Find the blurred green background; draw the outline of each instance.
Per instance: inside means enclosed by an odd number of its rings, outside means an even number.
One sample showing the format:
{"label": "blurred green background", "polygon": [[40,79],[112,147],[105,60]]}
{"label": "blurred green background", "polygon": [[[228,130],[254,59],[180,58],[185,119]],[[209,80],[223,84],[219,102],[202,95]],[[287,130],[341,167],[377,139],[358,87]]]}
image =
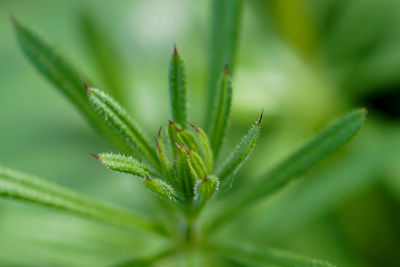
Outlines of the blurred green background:
{"label": "blurred green background", "polygon": [[[234,188],[251,181],[298,146],[334,117],[361,105],[369,109],[367,125],[349,146],[302,179],[257,206],[249,216],[227,226],[221,234],[228,236],[234,231],[237,238],[275,246],[332,262],[340,266],[400,266],[400,126],[400,0],[287,0],[244,0],[234,79],[233,119],[228,144],[232,147],[264,108],[265,119],[263,132],[255,152],[234,182]],[[28,172],[99,198],[111,201],[144,213],[151,213],[152,197],[128,176],[107,171],[89,156],[88,152],[110,151],[108,144],[92,130],[74,107],[37,72],[24,56],[17,43],[9,18],[11,14],[40,34],[72,62],[100,88],[119,87],[120,98],[152,137],[169,118],[167,73],[169,60],[175,42],[187,65],[191,122],[201,125],[203,115],[211,26],[211,1],[158,0],[114,1],[97,0],[85,1],[53,1],[47,0],[23,1],[1,0],[0,5],[0,164]],[[10,201],[0,200],[0,266],[106,266],[136,255],[143,255],[163,245],[161,241],[140,233],[130,235],[108,227],[38,207]],[[99,28],[103,38],[98,40],[98,46],[92,47],[85,41],[92,36],[87,18]],[[92,55],[95,49],[108,56],[100,59]],[[98,67],[104,61],[115,67],[106,70]]]}

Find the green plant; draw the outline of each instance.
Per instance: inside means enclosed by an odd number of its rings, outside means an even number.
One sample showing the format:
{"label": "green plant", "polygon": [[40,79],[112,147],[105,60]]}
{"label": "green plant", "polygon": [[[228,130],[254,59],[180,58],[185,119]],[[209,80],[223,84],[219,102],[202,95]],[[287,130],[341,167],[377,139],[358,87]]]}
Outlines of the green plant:
{"label": "green plant", "polygon": [[[257,202],[271,195],[330,155],[345,144],[357,133],[363,122],[366,110],[361,109],[353,111],[336,121],[286,159],[266,173],[253,183],[247,185],[231,195],[222,194],[232,186],[233,177],[252,152],[259,137],[262,123],[262,114],[250,127],[248,132],[225,160],[221,160],[220,152],[226,136],[229,122],[232,98],[232,84],[227,65],[220,73],[219,81],[214,89],[210,89],[211,99],[206,116],[205,131],[189,122],[187,111],[185,66],[181,56],[175,47],[172,55],[169,73],[169,88],[172,119],[164,131],[160,127],[154,144],[150,142],[137,123],[119,103],[106,93],[83,82],[80,74],[64,59],[53,51],[51,47],[24,26],[14,20],[14,24],[21,47],[39,71],[61,90],[78,108],[91,124],[120,150],[121,154],[106,153],[94,154],[95,158],[108,168],[116,171],[128,173],[141,180],[144,186],[159,199],[159,209],[154,212],[167,214],[168,220],[161,220],[156,216],[148,218],[91,198],[31,176],[4,167],[0,167],[0,193],[2,197],[22,200],[68,212],[72,214],[86,217],[130,231],[138,228],[152,233],[170,241],[168,247],[156,254],[146,258],[129,260],[121,265],[138,266],[147,266],[165,258],[173,258],[182,254],[186,265],[194,265],[193,255],[199,254],[208,256],[216,261],[234,265],[257,266],[268,264],[287,266],[332,266],[328,263],[268,248],[260,248],[255,245],[237,244],[238,240],[220,240],[215,233],[226,223],[231,223]],[[216,214],[204,224],[198,224],[203,210],[219,202],[228,204],[221,206]],[[235,41],[228,40],[229,45]]]}

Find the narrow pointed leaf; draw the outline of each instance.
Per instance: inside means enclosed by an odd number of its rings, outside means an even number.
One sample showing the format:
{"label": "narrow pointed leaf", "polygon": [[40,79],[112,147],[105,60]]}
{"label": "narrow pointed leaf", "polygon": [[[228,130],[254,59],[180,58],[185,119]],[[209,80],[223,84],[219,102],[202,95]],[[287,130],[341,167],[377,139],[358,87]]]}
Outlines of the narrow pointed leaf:
{"label": "narrow pointed leaf", "polygon": [[178,124],[172,121],[169,121],[168,130],[168,132],[167,130],[169,140],[173,158],[175,159],[177,154],[178,149],[175,143],[178,142],[179,142],[178,132],[181,128],[182,129]]}
{"label": "narrow pointed leaf", "polygon": [[187,150],[187,162],[192,174],[197,182],[197,180],[199,180],[203,179],[208,174],[205,166],[203,161],[199,155],[195,152],[193,151]]}
{"label": "narrow pointed leaf", "polygon": [[113,99],[108,95],[99,89],[87,87],[89,101],[93,108],[109,126],[120,138],[128,146],[135,158],[144,159],[151,163],[157,169],[159,163],[155,151],[139,126],[127,112],[124,108],[123,108]]}
{"label": "narrow pointed leaf", "polygon": [[148,167],[130,156],[123,155],[111,153],[101,153],[94,156],[104,165],[109,169],[117,171],[131,174],[136,176],[143,177],[143,178],[150,175],[156,175],[154,171],[153,171]]}
{"label": "narrow pointed leaf", "polygon": [[161,164],[162,173],[170,183],[175,184],[174,178],[173,167],[167,155],[167,151],[164,139],[164,137],[162,134],[161,126],[160,128],[156,139],[157,154]]}
{"label": "narrow pointed leaf", "polygon": [[220,72],[226,64],[229,64],[229,73],[233,74],[235,63],[235,59],[239,35],[241,20],[241,13],[243,9],[243,0],[213,0],[212,7],[211,41],[211,45],[209,57],[209,69],[207,87],[208,96],[206,114],[206,127],[207,133],[209,133],[211,122],[211,117],[214,112],[215,107],[214,106],[216,93],[217,83]]}
{"label": "narrow pointed leaf", "polygon": [[27,57],[33,64],[41,74],[45,77],[71,101],[93,126],[106,136],[109,141],[123,151],[124,147],[116,135],[112,132],[104,121],[93,111],[91,107],[87,105],[87,97],[81,81],[82,75],[65,59],[53,50],[53,48],[30,30],[18,22],[14,20],[15,29],[18,41],[22,49]]}
{"label": "narrow pointed leaf", "polygon": [[217,177],[213,176],[208,176],[210,177],[205,177],[201,180],[196,183],[195,188],[195,201],[200,205],[204,203],[210,198],[218,191],[219,187],[219,180]]}
{"label": "narrow pointed leaf", "polygon": [[231,110],[232,94],[232,85],[231,80],[228,73],[227,66],[222,73],[219,82],[215,95],[215,102],[212,116],[211,120],[210,137],[211,144],[214,154],[214,158],[217,159],[226,134],[227,129],[230,117]]}
{"label": "narrow pointed leaf", "polygon": [[180,185],[180,188],[183,193],[184,197],[188,200],[191,200],[193,197],[193,188],[195,181],[193,175],[190,170],[188,163],[188,155],[186,150],[177,144],[175,144],[177,147],[176,171],[176,177],[177,181]]}
{"label": "narrow pointed leaf", "polygon": [[160,179],[154,178],[146,177],[143,182],[146,187],[151,191],[155,193],[161,197],[168,200],[173,200],[175,199],[177,195],[173,187],[164,181]]}
{"label": "narrow pointed leaf", "polygon": [[202,154],[204,162],[207,168],[208,173],[212,173],[211,172],[213,168],[213,152],[208,138],[204,131],[200,128],[199,128],[192,124],[190,124],[194,130],[199,140],[202,145]]}
{"label": "narrow pointed leaf", "polygon": [[253,245],[247,244],[234,245],[225,243],[223,244],[214,245],[212,252],[218,254],[224,258],[229,259],[236,260],[244,264],[251,266],[255,265],[256,266],[265,266],[274,265],[290,267],[294,266],[299,267],[332,267],[336,266],[324,260],[315,259],[276,249],[267,247],[258,247]]}
{"label": "narrow pointed leaf", "polygon": [[217,176],[222,180],[224,180],[233,175],[234,175],[248,157],[254,148],[260,132],[262,120],[262,113],[259,120],[252,125],[249,130],[247,134],[243,137],[241,141],[233,151],[228,159],[217,172]]}
{"label": "narrow pointed leaf", "polygon": [[90,12],[86,11],[81,13],[79,17],[79,29],[81,32],[87,52],[91,59],[97,72],[104,82],[108,92],[122,104],[126,104],[123,89],[124,88],[121,76],[122,63],[115,47],[115,44],[111,42],[112,37],[107,34],[97,22]]}
{"label": "narrow pointed leaf", "polygon": [[298,150],[259,179],[258,182],[253,182],[248,188],[243,190],[244,195],[236,196],[234,203],[230,203],[230,206],[217,216],[214,221],[210,223],[209,229],[214,230],[224,222],[248,206],[263,198],[264,198],[282,188],[292,180],[300,176],[323,160],[331,155],[340,148],[351,140],[354,135],[358,132],[364,121],[366,113],[365,109],[359,109],[349,113],[326,128]]}
{"label": "narrow pointed leaf", "polygon": [[197,141],[197,139],[195,135],[191,132],[187,130],[183,129],[178,129],[177,135],[178,139],[179,142],[183,144],[188,148],[193,151],[200,153],[201,151],[201,149]]}
{"label": "narrow pointed leaf", "polygon": [[71,190],[31,176],[0,166],[0,197],[20,200],[40,205],[71,213],[71,214],[85,217],[111,225],[127,229],[141,228],[149,231],[164,234],[160,227],[147,219],[118,207],[115,207],[109,204],[103,203],[80,194]]}
{"label": "narrow pointed leaf", "polygon": [[170,103],[172,110],[172,119],[183,127],[185,127],[187,118],[186,87],[186,72],[184,63],[181,57],[175,48],[171,59],[169,73],[169,85],[170,99]]}
{"label": "narrow pointed leaf", "polygon": [[310,168],[314,166],[337,150],[345,144],[358,132],[364,121],[366,112],[363,108],[349,113],[342,118],[336,121],[321,132],[297,151],[270,171],[260,179],[258,186],[254,186],[248,196],[247,201],[255,201],[268,195],[283,187],[292,179],[298,177],[304,173]]}

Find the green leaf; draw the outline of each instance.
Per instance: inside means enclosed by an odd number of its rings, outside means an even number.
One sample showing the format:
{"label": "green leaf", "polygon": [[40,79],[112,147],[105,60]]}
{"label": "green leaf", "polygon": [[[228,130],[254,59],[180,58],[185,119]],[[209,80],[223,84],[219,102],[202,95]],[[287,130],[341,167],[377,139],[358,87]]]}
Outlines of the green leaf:
{"label": "green leaf", "polygon": [[263,114],[261,114],[259,120],[254,123],[250,128],[247,134],[242,138],[240,143],[236,147],[229,157],[219,170],[217,171],[217,175],[222,181],[235,174],[244,162],[248,157],[254,148],[260,132]]}
{"label": "green leaf", "polygon": [[206,177],[207,173],[206,168],[203,161],[199,155],[196,152],[186,149],[187,155],[187,162],[190,170],[195,180],[200,180]]}
{"label": "green leaf", "polygon": [[177,135],[178,141],[184,145],[191,150],[196,152],[199,153],[201,152],[201,149],[198,143],[195,135],[191,132],[187,130],[183,129],[178,129]]}
{"label": "green leaf", "polygon": [[235,57],[239,35],[239,31],[241,18],[241,14],[243,7],[243,0],[214,0],[212,4],[211,45],[209,57],[209,68],[207,88],[208,95],[206,113],[206,130],[209,131],[211,124],[211,117],[215,109],[214,105],[217,92],[216,88],[218,79],[220,72],[226,64],[229,64],[229,73],[233,74],[235,63]]}
{"label": "green leaf", "polygon": [[122,104],[127,104],[123,89],[124,87],[121,78],[121,61],[114,43],[111,40],[113,39],[102,28],[97,22],[90,12],[86,11],[81,13],[78,20],[79,26],[86,50],[92,61],[99,75],[105,83],[108,92]]}
{"label": "green leaf", "polygon": [[366,113],[365,109],[358,109],[346,115],[329,126],[310,141],[304,145],[297,151],[270,171],[260,179],[259,183],[254,184],[253,188],[248,193],[247,201],[252,202],[267,196],[283,187],[291,180],[303,174],[310,168],[314,166],[337,150],[345,144],[357,133],[364,121]]}
{"label": "green leaf", "polygon": [[129,114],[113,99],[108,95],[99,89],[86,87],[89,101],[93,108],[99,115],[120,138],[128,146],[135,158],[144,159],[151,163],[153,167],[158,168],[159,164],[156,152],[146,137],[141,129]]}
{"label": "green leaf", "polygon": [[74,215],[78,215],[111,225],[120,227],[126,229],[134,229],[139,228],[160,234],[164,234],[160,227],[151,221],[147,219],[118,207],[113,206],[90,198],[68,189],[22,173],[0,166],[0,197],[7,198],[16,199],[68,212]]}
{"label": "green leaf", "polygon": [[202,156],[204,160],[205,166],[206,164],[207,171],[209,174],[212,170],[213,168],[213,154],[209,140],[207,136],[204,131],[200,128],[199,128],[192,124],[190,124],[195,131],[195,132],[197,136],[200,141],[202,150]]}
{"label": "green leaf", "polygon": [[169,121],[168,130],[167,130],[170,146],[172,153],[173,158],[175,159],[178,151],[177,147],[174,143],[179,142],[178,131],[182,128],[178,124],[172,121]]}
{"label": "green leaf", "polygon": [[50,45],[49,45],[23,25],[13,19],[18,41],[25,54],[41,74],[42,74],[66,96],[70,99],[70,100],[88,120],[91,124],[107,137],[111,143],[115,145],[120,149],[124,151],[124,147],[116,135],[112,132],[104,121],[93,111],[91,107],[87,105],[87,97],[81,81],[82,75],[66,60],[55,52]]}
{"label": "green leaf", "polygon": [[175,144],[177,148],[176,170],[176,177],[179,184],[180,182],[180,188],[186,200],[192,200],[193,198],[193,188],[195,183],[195,179],[192,174],[188,165],[188,154],[186,150],[182,147],[176,143]]}
{"label": "green leaf", "polygon": [[294,266],[299,267],[333,267],[335,266],[326,261],[320,260],[298,255],[288,252],[276,249],[265,247],[258,247],[253,245],[247,244],[234,245],[225,243],[221,244],[214,245],[210,248],[214,254],[215,253],[221,257],[228,259],[236,260],[244,264],[254,266],[265,266],[274,265],[292,267]]}
{"label": "green leaf", "polygon": [[195,191],[195,201],[198,205],[202,205],[203,204],[209,199],[218,191],[219,187],[219,180],[217,177],[213,176],[208,176],[210,177],[205,177],[201,180],[196,183],[194,193]]}
{"label": "green leaf", "polygon": [[166,143],[163,136],[161,126],[160,128],[156,139],[157,153],[157,154],[161,164],[163,174],[170,183],[175,184],[176,180],[175,182],[174,176],[173,167],[168,157],[167,152]]}
{"label": "green leaf", "polygon": [[154,255],[141,258],[136,258],[125,261],[114,266],[115,267],[149,267],[151,266],[158,261],[169,256],[175,252],[171,249],[169,249]]}
{"label": "green leaf", "polygon": [[293,154],[276,166],[259,180],[249,184],[248,188],[243,190],[244,195],[235,197],[236,201],[230,203],[230,206],[217,216],[214,221],[210,223],[209,230],[214,230],[225,221],[246,207],[267,196],[275,192],[283,187],[293,179],[300,176],[336,151],[348,142],[357,133],[364,121],[366,113],[365,109],[359,109],[349,113],[329,126],[312,139]]}
{"label": "green leaf", "polygon": [[156,173],[146,166],[130,156],[126,156],[118,154],[108,153],[102,153],[93,156],[109,169],[121,172],[128,173],[140,177],[145,177],[150,175],[154,176]]}
{"label": "green leaf", "polygon": [[165,182],[160,179],[154,178],[146,177],[143,182],[146,187],[151,191],[155,193],[165,199],[170,200],[174,200],[177,196],[176,192],[175,191],[172,186]]}
{"label": "green leaf", "polygon": [[215,104],[212,116],[210,132],[210,138],[212,149],[214,153],[214,158],[217,160],[222,145],[225,137],[230,117],[231,110],[232,96],[232,83],[228,73],[227,65],[220,76],[219,84],[216,91],[215,98]]}
{"label": "green leaf", "polygon": [[170,99],[170,103],[172,110],[172,120],[178,123],[184,128],[186,124],[187,118],[187,111],[186,88],[186,72],[184,63],[181,57],[177,51],[175,46],[171,60],[170,64],[169,73],[169,85]]}

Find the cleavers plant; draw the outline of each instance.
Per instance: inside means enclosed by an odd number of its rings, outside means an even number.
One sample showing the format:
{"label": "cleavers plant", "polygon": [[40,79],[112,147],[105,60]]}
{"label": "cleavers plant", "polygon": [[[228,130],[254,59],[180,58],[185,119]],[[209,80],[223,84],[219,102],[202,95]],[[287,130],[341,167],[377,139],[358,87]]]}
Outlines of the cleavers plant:
{"label": "cleavers plant", "polygon": [[[236,266],[264,266],[268,264],[283,266],[333,266],[325,261],[315,260],[274,249],[259,247],[254,244],[232,244],[216,238],[214,233],[226,223],[234,223],[235,216],[242,215],[255,203],[271,195],[330,155],[349,141],[357,132],[361,126],[365,117],[365,110],[359,109],[351,112],[333,123],[283,161],[254,182],[248,184],[230,196],[229,206],[225,206],[203,225],[197,224],[203,210],[217,201],[223,201],[235,175],[254,149],[261,130],[263,113],[251,124],[247,133],[225,159],[221,158],[221,149],[225,141],[231,113],[232,95],[232,84],[228,66],[222,69],[212,97],[212,103],[207,110],[204,130],[188,118],[185,66],[182,58],[175,47],[173,51],[169,71],[169,85],[171,116],[167,126],[159,128],[154,141],[150,141],[136,120],[110,95],[85,83],[85,79],[65,60],[40,38],[14,19],[14,24],[19,42],[26,55],[39,71],[66,95],[76,106],[94,127],[108,139],[119,150],[121,154],[107,153],[92,154],[98,161],[109,169],[130,174],[135,178],[141,180],[144,186],[159,199],[160,204],[169,216],[168,223],[159,220],[156,216],[148,218],[125,209],[99,201],[45,181],[4,167],[0,167],[0,196],[33,203],[92,219],[127,230],[139,228],[171,241],[168,249],[145,259],[127,259],[128,264],[123,266],[147,266],[166,258],[175,259],[199,251],[219,262]],[[185,266],[193,264],[190,260],[186,260]]]}

